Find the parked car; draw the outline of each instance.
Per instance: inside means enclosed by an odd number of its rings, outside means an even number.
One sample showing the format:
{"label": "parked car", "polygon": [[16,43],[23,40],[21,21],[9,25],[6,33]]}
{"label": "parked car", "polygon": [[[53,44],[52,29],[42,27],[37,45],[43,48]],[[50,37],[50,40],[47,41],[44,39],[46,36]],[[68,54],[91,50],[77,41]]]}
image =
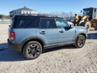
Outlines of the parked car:
{"label": "parked car", "polygon": [[77,27],[78,26],[74,27],[73,27],[66,22],[63,18],[54,17],[40,16],[26,16],[20,15],[22,16],[15,16],[12,21],[12,24],[9,30],[9,40],[8,38],[9,47],[14,48],[19,51],[23,53],[24,56],[28,59],[34,59],[38,57],[42,52],[42,50],[50,47],[61,46],[69,44],[73,44],[76,48],[82,48],[84,46],[86,39],[87,33],[87,29],[84,27],[79,27],[81,26]]}

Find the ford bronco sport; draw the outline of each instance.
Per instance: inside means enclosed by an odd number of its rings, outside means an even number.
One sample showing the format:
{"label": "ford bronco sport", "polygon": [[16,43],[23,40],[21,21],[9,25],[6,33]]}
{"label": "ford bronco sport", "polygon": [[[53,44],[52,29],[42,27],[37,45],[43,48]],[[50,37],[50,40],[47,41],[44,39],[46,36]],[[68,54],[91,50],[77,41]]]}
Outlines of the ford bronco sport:
{"label": "ford bronco sport", "polygon": [[73,27],[68,24],[63,18],[55,17],[39,16],[30,16],[19,15],[15,16],[12,20],[12,24],[9,30],[9,36],[8,40],[9,46],[12,48],[16,48],[14,49],[18,50],[23,53],[24,57],[26,57],[28,59],[34,59],[38,57],[42,52],[43,49],[46,48],[50,47],[61,46],[69,44],[73,44],[76,48],[82,48],[84,46],[86,39],[87,29],[84,27],[77,26]]}

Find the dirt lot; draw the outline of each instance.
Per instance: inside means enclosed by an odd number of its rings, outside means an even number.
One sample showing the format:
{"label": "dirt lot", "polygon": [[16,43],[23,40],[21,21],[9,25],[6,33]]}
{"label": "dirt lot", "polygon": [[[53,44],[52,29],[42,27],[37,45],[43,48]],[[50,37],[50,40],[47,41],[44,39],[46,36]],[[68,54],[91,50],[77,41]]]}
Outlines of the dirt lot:
{"label": "dirt lot", "polygon": [[[44,53],[38,58],[34,60],[25,60],[23,56],[19,53],[9,48],[8,49],[6,38],[7,40],[8,34],[7,30],[8,30],[8,26],[4,26],[6,25],[2,26],[3,28],[2,30],[0,25],[0,50],[1,48],[0,53],[0,73],[97,73],[97,31],[93,32],[91,32],[88,34],[89,36],[86,42],[86,45],[82,48],[78,48],[80,49],[72,47],[71,45],[57,48],[52,48],[44,51]],[[6,29],[4,29],[5,27]]]}

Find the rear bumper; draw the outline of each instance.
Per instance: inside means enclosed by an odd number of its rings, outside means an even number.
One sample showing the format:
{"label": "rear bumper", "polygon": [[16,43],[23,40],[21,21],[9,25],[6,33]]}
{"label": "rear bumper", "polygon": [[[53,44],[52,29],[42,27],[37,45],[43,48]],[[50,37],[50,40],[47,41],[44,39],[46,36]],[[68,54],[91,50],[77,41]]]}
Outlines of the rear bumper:
{"label": "rear bumper", "polygon": [[10,41],[9,40],[8,38],[8,47],[15,50],[19,52],[22,52],[22,46],[19,44],[15,44]]}

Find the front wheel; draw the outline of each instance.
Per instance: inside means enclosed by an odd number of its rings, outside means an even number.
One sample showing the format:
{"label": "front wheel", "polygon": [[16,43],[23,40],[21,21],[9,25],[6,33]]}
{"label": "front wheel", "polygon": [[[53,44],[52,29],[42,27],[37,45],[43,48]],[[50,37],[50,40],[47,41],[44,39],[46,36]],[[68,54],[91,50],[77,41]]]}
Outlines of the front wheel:
{"label": "front wheel", "polygon": [[26,59],[34,59],[38,57],[39,57],[39,56],[42,52],[42,46],[39,42],[35,41],[31,41],[29,42],[25,45],[23,50],[23,54]]}
{"label": "front wheel", "polygon": [[77,48],[81,48],[85,45],[86,39],[87,38],[83,35],[79,35],[76,40],[74,46]]}

